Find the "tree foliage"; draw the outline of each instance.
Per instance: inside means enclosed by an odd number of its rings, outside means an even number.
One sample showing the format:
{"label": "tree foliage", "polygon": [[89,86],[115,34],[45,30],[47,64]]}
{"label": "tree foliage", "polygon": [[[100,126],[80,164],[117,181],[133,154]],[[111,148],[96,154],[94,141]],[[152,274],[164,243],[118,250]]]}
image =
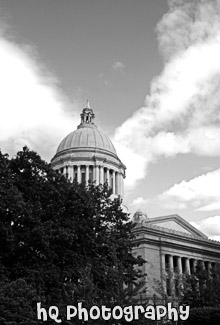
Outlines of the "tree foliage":
{"label": "tree foliage", "polygon": [[[63,176],[57,173],[34,152],[25,147],[12,159],[0,153],[0,298],[1,302],[0,306],[1,324],[34,324],[33,311],[36,317],[36,301],[41,301],[44,306],[56,305],[62,310],[67,304],[75,304],[79,301],[84,301],[88,306],[94,304],[123,304],[134,295],[137,280],[141,275],[138,267],[144,262],[140,257],[136,258],[132,255],[132,223],[128,221],[128,216],[123,212],[119,201],[110,199],[110,192],[106,186],[99,186],[71,183]],[[10,300],[14,293],[15,297],[14,302]]]}
{"label": "tree foliage", "polygon": [[196,270],[193,274],[189,275],[185,275],[182,277],[181,294],[181,298],[182,302],[188,304],[192,307],[220,307],[220,267],[218,263],[212,268],[208,270],[203,267],[198,263]]}

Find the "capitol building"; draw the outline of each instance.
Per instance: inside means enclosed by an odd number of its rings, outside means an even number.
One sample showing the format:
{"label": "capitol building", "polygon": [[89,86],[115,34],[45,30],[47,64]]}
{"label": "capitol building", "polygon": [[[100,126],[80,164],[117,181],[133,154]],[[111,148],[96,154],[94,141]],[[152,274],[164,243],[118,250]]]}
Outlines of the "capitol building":
{"label": "capitol building", "polygon": [[[133,216],[133,221],[136,225],[134,229],[135,239],[136,245],[133,250],[134,255],[141,255],[147,262],[143,267],[143,272],[145,274],[145,284],[147,291],[147,295],[152,295],[155,291],[155,285],[157,282],[161,283],[166,294],[169,296],[175,295],[174,288],[170,286],[168,274],[192,274],[197,264],[200,263],[202,267],[208,270],[220,262],[220,242],[214,241],[207,238],[207,236],[191,225],[185,220],[178,215],[172,215],[150,218],[139,209]],[[95,123],[95,115],[87,100],[87,106],[82,110],[80,123],[76,130],[67,135],[61,142],[58,147],[57,151],[51,162],[52,168],[65,175],[72,181],[75,180],[80,183],[85,181],[86,185],[89,181],[97,185],[107,183],[112,190],[112,198],[119,198],[122,202],[124,195],[124,181],[126,168],[118,156],[115,147],[107,136],[99,130]]]}

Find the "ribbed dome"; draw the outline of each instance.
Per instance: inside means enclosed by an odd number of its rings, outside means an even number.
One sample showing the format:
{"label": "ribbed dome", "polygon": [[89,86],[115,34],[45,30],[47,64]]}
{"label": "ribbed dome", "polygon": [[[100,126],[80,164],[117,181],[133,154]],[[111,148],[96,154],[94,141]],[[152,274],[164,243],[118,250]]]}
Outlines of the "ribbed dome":
{"label": "ribbed dome", "polygon": [[84,184],[94,183],[95,185],[106,184],[112,189],[112,198],[117,198],[121,199],[124,195],[123,184],[123,180],[125,177],[126,166],[120,160],[112,143],[109,138],[98,129],[94,122],[95,118],[95,115],[93,111],[90,107],[88,100],[87,104],[80,115],[81,121],[76,130],[67,135],[61,142],[54,157],[51,160],[51,165],[53,169],[67,177],[71,182],[74,181]]}
{"label": "ribbed dome", "polygon": [[86,128],[86,126],[79,128],[73,132],[72,132],[64,138],[58,147],[57,152],[58,153],[59,153],[66,150],[74,148],[89,148],[100,149],[111,152],[112,153],[116,155],[117,155],[116,151],[112,143],[109,138],[95,127],[88,125]]}

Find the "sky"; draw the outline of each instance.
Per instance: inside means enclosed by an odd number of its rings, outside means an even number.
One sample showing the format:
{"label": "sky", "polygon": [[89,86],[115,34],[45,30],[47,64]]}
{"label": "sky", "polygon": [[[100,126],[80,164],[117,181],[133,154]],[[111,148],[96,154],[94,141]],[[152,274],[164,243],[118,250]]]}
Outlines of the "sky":
{"label": "sky", "polygon": [[60,141],[79,124],[79,116],[88,98],[94,111],[98,128],[109,136],[116,148],[119,157],[127,167],[125,183],[125,202],[131,214],[140,209],[150,217],[174,214],[178,214],[211,238],[220,241],[220,59],[220,0],[61,0],[0,0],[0,147],[3,153],[13,155],[25,145],[39,153],[43,159],[49,162],[55,153]]}

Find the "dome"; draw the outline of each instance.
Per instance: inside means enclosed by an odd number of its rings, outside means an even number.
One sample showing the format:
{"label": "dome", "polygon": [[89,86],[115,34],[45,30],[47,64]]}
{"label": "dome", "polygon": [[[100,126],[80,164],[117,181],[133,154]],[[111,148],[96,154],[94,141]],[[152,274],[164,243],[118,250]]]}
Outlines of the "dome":
{"label": "dome", "polygon": [[139,223],[143,221],[144,220],[148,219],[148,217],[146,213],[143,213],[140,209],[136,211],[133,216],[133,220],[135,223]]}
{"label": "dome", "polygon": [[51,165],[53,169],[69,178],[71,181],[75,181],[86,184],[93,183],[96,185],[108,184],[112,191],[112,195],[122,199],[124,193],[123,180],[125,177],[126,166],[121,162],[111,141],[104,133],[100,131],[94,123],[95,115],[90,107],[88,100],[87,104],[80,115],[81,121],[76,130],[68,134],[61,142],[58,147],[55,155],[51,160]]}
{"label": "dome", "polygon": [[105,151],[107,151],[115,155],[117,155],[116,151],[112,143],[108,137],[102,132],[99,130],[93,125],[88,124],[87,126],[81,127],[76,130],[72,132],[63,139],[58,147],[56,154],[57,152],[57,154],[61,152],[65,151],[69,149],[81,148],[88,149],[86,148],[93,149],[94,147],[94,150],[101,149]]}

